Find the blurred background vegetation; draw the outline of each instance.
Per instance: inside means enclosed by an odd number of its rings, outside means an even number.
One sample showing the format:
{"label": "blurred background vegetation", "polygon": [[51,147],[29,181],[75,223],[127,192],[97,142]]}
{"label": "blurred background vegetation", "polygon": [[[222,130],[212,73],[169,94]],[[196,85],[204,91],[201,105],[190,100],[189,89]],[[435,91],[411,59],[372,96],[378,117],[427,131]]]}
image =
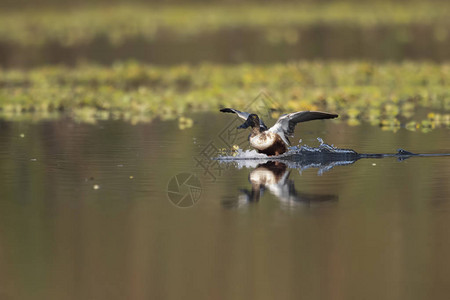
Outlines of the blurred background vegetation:
{"label": "blurred background vegetation", "polygon": [[2,118],[15,119],[31,115],[38,119],[56,117],[63,111],[92,119],[116,117],[145,122],[157,117],[165,119],[179,118],[193,111],[214,111],[223,106],[243,107],[263,90],[275,98],[280,105],[276,110],[324,109],[338,111],[352,126],[364,121],[394,129],[401,127],[428,130],[438,126],[450,126],[450,63],[450,3],[446,1],[216,1],[103,1],[65,1],[47,0],[33,1],[0,1],[0,107]]}
{"label": "blurred background vegetation", "polygon": [[[229,4],[233,5],[245,3],[259,4],[274,3],[311,3],[315,4],[319,3],[324,4],[335,2],[335,0],[249,0],[174,0],[80,0],[76,1],[62,0],[37,0],[32,2],[25,0],[2,0],[1,3],[3,7],[19,7],[34,6],[36,7],[49,6],[53,7],[58,6],[62,6],[66,7],[71,6],[76,6],[90,4],[127,4],[131,3],[148,4],[177,4],[175,5],[184,4],[207,4],[212,3]],[[347,0],[348,3],[366,3],[370,4],[375,3],[410,3],[415,1],[407,0]],[[441,3],[446,2],[443,0],[430,0],[431,3]],[[415,0],[416,3],[421,1]]]}

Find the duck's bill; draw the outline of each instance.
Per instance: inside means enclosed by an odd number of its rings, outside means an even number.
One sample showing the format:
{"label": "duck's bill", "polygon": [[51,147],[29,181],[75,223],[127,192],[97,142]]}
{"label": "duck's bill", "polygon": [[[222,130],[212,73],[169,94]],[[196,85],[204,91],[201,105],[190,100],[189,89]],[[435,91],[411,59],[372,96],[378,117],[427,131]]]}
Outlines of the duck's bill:
{"label": "duck's bill", "polygon": [[249,127],[249,126],[248,122],[246,122],[241,125],[236,128],[238,129],[245,129]]}

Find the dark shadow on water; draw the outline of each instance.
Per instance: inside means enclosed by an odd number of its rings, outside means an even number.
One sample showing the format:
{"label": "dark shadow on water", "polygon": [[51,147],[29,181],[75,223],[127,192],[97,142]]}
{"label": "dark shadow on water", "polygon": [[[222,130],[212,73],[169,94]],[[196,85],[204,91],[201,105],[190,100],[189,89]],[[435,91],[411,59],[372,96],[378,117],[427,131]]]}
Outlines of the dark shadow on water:
{"label": "dark shadow on water", "polygon": [[291,147],[288,152],[277,156],[268,156],[260,154],[255,151],[238,152],[236,156],[221,156],[216,159],[222,163],[233,163],[239,167],[250,167],[255,166],[255,163],[267,162],[272,161],[285,163],[289,168],[293,168],[301,170],[307,169],[312,167],[319,168],[319,176],[321,171],[327,171],[336,166],[348,165],[352,164],[360,159],[368,158],[375,159],[391,157],[395,157],[400,161],[413,157],[427,157],[450,156],[450,153],[413,153],[403,149],[398,149],[396,153],[359,153],[351,149],[347,149],[337,148],[332,145],[324,143],[322,139],[318,138],[320,145],[317,147],[312,147],[305,145]]}

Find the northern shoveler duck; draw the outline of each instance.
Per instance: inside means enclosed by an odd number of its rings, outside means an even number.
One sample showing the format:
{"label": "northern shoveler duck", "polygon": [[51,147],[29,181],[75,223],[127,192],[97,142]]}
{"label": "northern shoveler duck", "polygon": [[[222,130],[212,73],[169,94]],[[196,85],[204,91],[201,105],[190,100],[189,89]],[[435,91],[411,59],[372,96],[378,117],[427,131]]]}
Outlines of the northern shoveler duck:
{"label": "northern shoveler duck", "polygon": [[219,111],[227,113],[236,113],[241,118],[246,120],[245,123],[236,128],[243,129],[251,127],[252,131],[249,137],[249,141],[251,146],[258,150],[259,153],[263,153],[270,156],[284,154],[288,149],[290,143],[288,136],[293,136],[294,130],[297,123],[320,119],[329,119],[338,117],[338,115],[330,113],[314,111],[301,111],[282,115],[272,127],[268,129],[262,120],[257,115],[239,111],[231,108],[224,108]]}

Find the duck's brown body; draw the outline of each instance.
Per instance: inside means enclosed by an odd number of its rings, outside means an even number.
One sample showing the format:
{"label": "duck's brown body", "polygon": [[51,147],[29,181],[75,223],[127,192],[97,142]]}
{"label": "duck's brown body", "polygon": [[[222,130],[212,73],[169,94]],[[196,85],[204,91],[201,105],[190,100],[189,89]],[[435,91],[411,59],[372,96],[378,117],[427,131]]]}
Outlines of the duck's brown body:
{"label": "duck's brown body", "polygon": [[269,156],[275,155],[279,155],[284,153],[287,151],[287,147],[281,139],[279,136],[274,143],[272,145],[267,148],[263,150],[258,150],[259,153],[263,153]]}
{"label": "duck's brown body", "polygon": [[279,155],[285,153],[288,149],[287,145],[283,141],[279,135],[274,133],[266,132],[258,133],[256,130],[250,137],[249,139],[251,146],[255,148],[259,153],[263,153],[269,156],[275,155]]}

